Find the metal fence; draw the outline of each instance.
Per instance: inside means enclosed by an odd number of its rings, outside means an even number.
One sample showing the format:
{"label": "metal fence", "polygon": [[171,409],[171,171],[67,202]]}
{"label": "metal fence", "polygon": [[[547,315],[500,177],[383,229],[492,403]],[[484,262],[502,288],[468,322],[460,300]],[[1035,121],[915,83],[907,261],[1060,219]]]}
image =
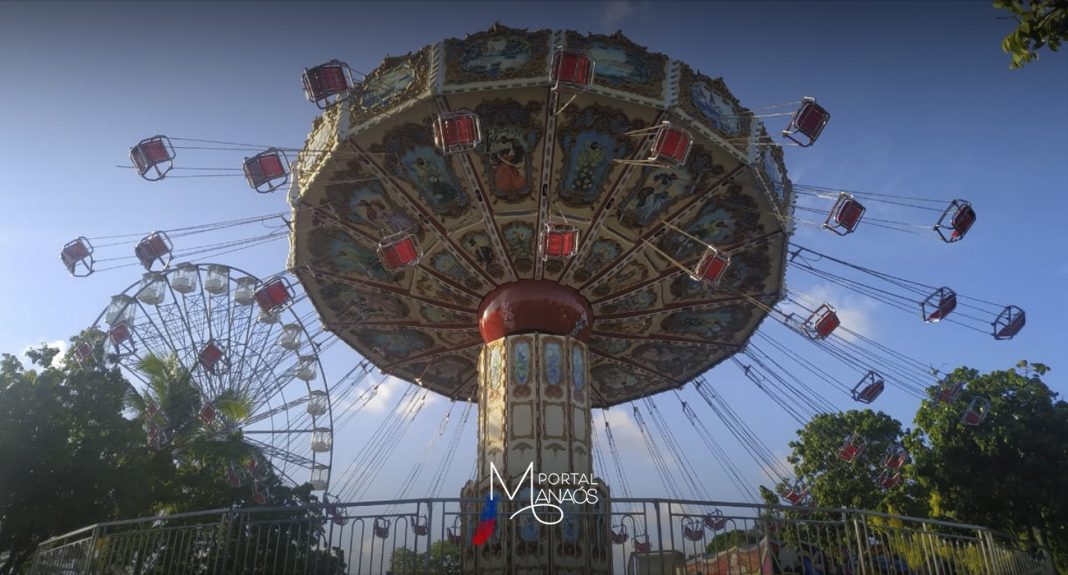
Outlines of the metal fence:
{"label": "metal fence", "polygon": [[[469,538],[479,503],[457,499],[421,499],[298,507],[218,510],[98,524],[46,541],[39,547],[30,573],[37,574],[329,574],[458,574],[477,570]],[[1054,569],[1047,553],[1021,549],[1013,539],[984,527],[855,510],[787,507],[657,499],[612,499],[610,517],[581,523],[610,528],[613,573],[629,575],[768,575],[775,574],[828,575],[911,574],[952,575],[977,574],[1054,575]],[[552,548],[556,530],[548,530],[540,544]],[[558,572],[550,563],[541,572]]]}

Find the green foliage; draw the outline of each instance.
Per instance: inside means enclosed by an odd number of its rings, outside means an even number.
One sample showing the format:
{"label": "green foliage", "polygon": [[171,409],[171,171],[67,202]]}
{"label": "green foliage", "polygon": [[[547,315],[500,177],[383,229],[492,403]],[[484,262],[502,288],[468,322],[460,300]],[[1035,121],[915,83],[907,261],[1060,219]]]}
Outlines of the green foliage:
{"label": "green foliage", "polygon": [[460,546],[445,540],[440,540],[430,545],[429,553],[417,553],[410,549],[402,547],[394,550],[390,560],[390,569],[393,575],[421,574],[426,573],[430,575],[459,575],[461,571]]}
{"label": "green foliage", "polygon": [[[94,358],[79,367],[70,356],[62,367],[50,367],[59,350],[44,347],[27,353],[36,369],[26,369],[14,356],[0,355],[0,480],[0,552],[9,552],[6,562],[0,563],[0,575],[13,572],[29,558],[39,541],[92,524],[112,520],[207,509],[253,506],[251,486],[230,487],[224,473],[230,461],[244,462],[263,456],[237,433],[224,437],[197,417],[202,402],[188,372],[174,358],[147,356],[140,366],[149,384],[142,394],[129,385],[117,368],[107,366],[101,337],[86,333],[74,339],[75,346],[86,338],[95,345]],[[288,489],[265,463],[261,483],[267,491],[267,506],[303,505],[315,502],[309,485]],[[306,553],[331,573],[343,568],[339,553],[302,548],[310,543],[305,529],[286,544],[286,534],[273,535],[277,549],[291,557]],[[145,411],[150,403],[159,406],[162,417],[157,420],[170,440],[153,450],[147,445]],[[220,417],[243,418],[251,411],[247,398],[227,393],[216,400]],[[264,542],[260,554],[273,552]],[[191,561],[203,561],[203,556],[186,558]],[[188,552],[162,548],[160,552]]]}
{"label": "green foliage", "polygon": [[145,447],[139,424],[123,417],[123,401],[129,387],[117,369],[98,368],[83,370],[50,367],[59,350],[43,348],[28,353],[35,369],[27,369],[13,356],[4,354],[0,363],[0,463],[0,551],[10,551],[7,562],[0,566],[0,573],[9,573],[30,555],[39,540],[117,516],[138,516],[150,511],[157,492],[141,479],[155,473],[158,462]]}
{"label": "green foliage", "polygon": [[[995,527],[1049,547],[1062,567],[1068,565],[1068,497],[1063,496],[1068,490],[1068,403],[1056,400],[1056,396],[1039,378],[1049,371],[1046,365],[1021,362],[1016,369],[980,374],[976,370],[962,367],[947,376],[945,381],[966,382],[964,395],[954,403],[943,404],[932,399],[924,401],[916,415],[917,430],[913,434],[913,441],[929,447],[915,456],[916,474],[931,491],[939,512],[953,519]],[[981,425],[968,427],[959,421],[967,403],[976,395],[991,401],[991,410]]]}
{"label": "green foliage", "polygon": [[1062,41],[1068,39],[1068,0],[995,0],[993,4],[995,8],[1005,10],[1014,14],[1010,18],[1017,22],[1017,27],[1002,40],[1002,50],[1012,56],[1011,69],[1017,69],[1028,63],[1038,59],[1038,51],[1045,47],[1055,52]]}
{"label": "green foliage", "polygon": [[706,553],[712,554],[716,554],[734,547],[745,544],[752,540],[758,540],[754,532],[738,529],[734,529],[716,534],[709,542],[706,546]]}
{"label": "green foliage", "polygon": [[[881,473],[885,469],[884,458],[891,445],[901,443],[904,436],[900,422],[881,412],[852,410],[842,413],[818,415],[797,432],[798,440],[790,442],[792,452],[788,458],[797,477],[807,485],[815,502],[821,507],[841,507],[911,513],[926,509],[927,496],[920,485],[909,479],[912,474],[908,463],[901,471],[905,479],[902,483],[890,490],[884,490],[877,484]],[[839,458],[839,451],[846,437],[854,434],[862,437],[865,443],[864,451],[850,463]]]}

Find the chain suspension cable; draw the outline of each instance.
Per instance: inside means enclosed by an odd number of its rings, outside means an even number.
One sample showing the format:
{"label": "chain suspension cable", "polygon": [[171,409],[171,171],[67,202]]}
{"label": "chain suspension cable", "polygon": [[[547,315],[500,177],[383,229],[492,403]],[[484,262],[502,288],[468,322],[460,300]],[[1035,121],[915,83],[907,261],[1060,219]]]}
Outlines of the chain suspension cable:
{"label": "chain suspension cable", "polygon": [[791,475],[775,457],[771,451],[752,431],[730,407],[728,403],[712,389],[702,375],[693,381],[699,394],[713,410],[730,432],[753,458],[766,476],[776,484],[788,479]]}
{"label": "chain suspension cable", "polygon": [[[450,422],[451,415],[456,404],[454,399],[452,400],[443,418],[439,423],[429,442],[427,444],[422,455],[415,464],[401,483],[394,498],[396,500],[401,500],[405,499],[410,491],[419,480],[434,448],[439,440],[444,434]],[[385,515],[392,515],[399,509],[399,505],[395,504],[386,510]]]}
{"label": "chain suspension cable", "polygon": [[851,394],[851,387],[843,383],[834,376],[807,359],[802,355],[793,351],[792,349],[767,335],[762,332],[758,331],[755,335],[789,358],[818,379],[829,382],[837,389],[847,394]]}
{"label": "chain suspension cable", "polygon": [[685,456],[685,452],[678,443],[667,422],[660,411],[655,401],[650,397],[645,397],[644,400],[646,409],[659,433],[662,441],[668,448],[672,456],[676,461],[683,472],[683,477],[695,499],[700,500],[710,500],[709,492],[691,463],[691,459]]}
{"label": "chain suspension cable", "polygon": [[430,392],[424,388],[415,400],[414,404],[400,421],[400,426],[388,440],[381,450],[372,458],[371,465],[372,472],[364,475],[365,481],[353,491],[351,501],[357,501],[362,500],[379,476],[384,464],[388,461],[415,419],[426,404],[426,399]]}
{"label": "chain suspension cable", "polygon": [[367,462],[370,454],[375,448],[375,444],[381,442],[388,434],[387,430],[392,427],[394,422],[404,410],[414,392],[414,385],[405,390],[393,407],[386,415],[375,430],[368,438],[361,448],[357,450],[352,460],[341,474],[343,481],[337,488],[335,492],[338,496],[349,491],[353,484],[359,480],[359,476],[354,472],[358,466]]}
{"label": "chain suspension cable", "polygon": [[684,414],[690,422],[691,426],[696,430],[699,437],[742,497],[753,502],[757,500],[752,490],[747,487],[747,483],[741,471],[729,456],[726,451],[716,439],[714,435],[697,416],[690,405],[682,399],[681,395],[677,390],[673,390],[676,397],[680,403]]}
{"label": "chain suspension cable", "polygon": [[427,493],[430,496],[442,496],[441,490],[450,469],[456,457],[457,450],[467,426],[470,415],[473,410],[474,403],[465,402],[465,406],[460,421],[456,426],[444,452],[443,453],[441,462],[438,467],[435,474],[430,483]]}
{"label": "chain suspension cable", "polygon": [[[915,294],[922,295],[929,294],[938,287],[876,270],[846,261],[792,242],[789,246],[803,253],[807,253],[817,257],[816,261],[826,260],[877,278],[897,286],[912,290]],[[1002,309],[1004,305],[974,297],[958,294],[958,299],[974,302],[970,306],[979,311],[991,312],[995,314]],[[976,306],[975,304],[985,304],[986,308]]]}
{"label": "chain suspension cable", "polygon": [[677,499],[684,499],[682,492],[676,483],[662,451],[657,447],[649,429],[647,427],[641,412],[636,404],[632,406],[634,417],[650,456],[653,461],[654,467],[662,483],[670,497]]}
{"label": "chain suspension cable", "polygon": [[607,417],[607,409],[602,409],[602,416],[604,423],[606,436],[616,472],[620,480],[620,493],[623,498],[629,498],[632,492],[630,489],[627,478],[622,463],[623,459],[618,448]]}

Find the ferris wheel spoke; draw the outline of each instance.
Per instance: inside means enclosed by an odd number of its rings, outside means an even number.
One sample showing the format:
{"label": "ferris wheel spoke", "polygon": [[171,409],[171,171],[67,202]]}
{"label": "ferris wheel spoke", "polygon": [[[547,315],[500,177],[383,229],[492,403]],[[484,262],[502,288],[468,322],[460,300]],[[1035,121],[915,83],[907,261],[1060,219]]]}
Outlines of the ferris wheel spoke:
{"label": "ferris wheel spoke", "polygon": [[281,460],[310,470],[316,462],[309,458],[301,456],[268,443],[251,438],[246,438],[247,441],[258,447],[266,455],[272,458]]}
{"label": "ferris wheel spoke", "polygon": [[308,396],[302,396],[266,411],[260,412],[250,417],[243,422],[244,425],[251,425],[270,418],[279,413],[289,410],[308,402]]}

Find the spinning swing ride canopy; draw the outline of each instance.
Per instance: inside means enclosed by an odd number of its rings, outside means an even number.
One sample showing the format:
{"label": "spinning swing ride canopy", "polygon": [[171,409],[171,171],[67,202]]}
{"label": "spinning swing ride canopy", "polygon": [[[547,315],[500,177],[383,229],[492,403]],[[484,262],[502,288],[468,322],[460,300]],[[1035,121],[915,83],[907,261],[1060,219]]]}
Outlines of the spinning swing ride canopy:
{"label": "spinning swing ride canopy", "polygon": [[[729,91],[722,80],[703,76],[686,64],[638,46],[621,35],[583,35],[568,31],[528,31],[496,26],[487,31],[430,45],[404,56],[391,57],[319,116],[294,166],[290,197],[294,218],[290,267],[299,277],[327,327],[384,372],[462,401],[475,397],[480,347],[479,314],[486,295],[503,285],[523,280],[544,280],[571,287],[592,312],[575,335],[588,342],[593,406],[608,406],[678,387],[739,351],[784,292],[785,247],[789,238],[793,196],[779,147],[772,145],[763,126]],[[594,71],[589,86],[554,79],[553,61],[560,48],[590,60]],[[691,279],[710,245],[731,260],[718,283]],[[548,224],[577,230],[573,257],[553,257],[567,242],[546,244],[542,235]],[[664,161],[646,162],[656,139],[672,139]],[[435,141],[435,130],[441,139],[475,138],[477,146],[452,148]],[[663,121],[692,141],[688,152],[678,145],[678,133],[656,135]],[[564,74],[585,69],[571,61]]]}

